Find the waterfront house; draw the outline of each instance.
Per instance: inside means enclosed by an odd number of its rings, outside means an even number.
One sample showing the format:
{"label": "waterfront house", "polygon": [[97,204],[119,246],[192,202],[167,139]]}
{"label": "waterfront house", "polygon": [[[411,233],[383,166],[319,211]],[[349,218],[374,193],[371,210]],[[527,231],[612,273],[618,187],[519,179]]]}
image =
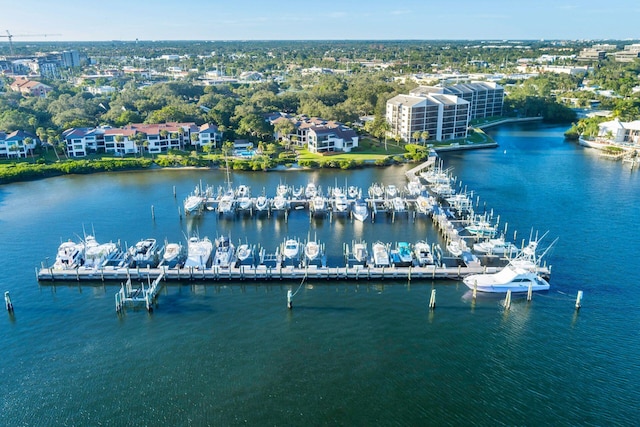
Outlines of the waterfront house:
{"label": "waterfront house", "polygon": [[605,122],[599,124],[598,139],[605,140],[608,142],[623,145],[640,145],[640,120],[637,120],[629,122],[623,122],[616,118],[614,120]]}
{"label": "waterfront house", "polygon": [[15,131],[7,134],[6,132],[0,131],[0,158],[14,158],[27,157],[28,153],[36,147],[38,140],[35,136],[27,132],[20,130]]}
{"label": "waterfront house", "polygon": [[25,77],[18,77],[11,83],[10,88],[13,91],[19,92],[23,94],[23,95],[41,97],[45,97],[52,89],[51,87],[43,83],[31,80]]}
{"label": "waterfront house", "polygon": [[276,113],[266,118],[276,129],[281,121],[289,121],[293,124],[294,132],[289,134],[280,134],[277,130],[274,134],[274,139],[285,139],[297,146],[306,148],[310,151],[315,153],[332,152],[337,151],[350,152],[353,148],[358,147],[359,137],[355,131],[342,123],[335,121],[329,121],[318,117],[296,116],[295,117],[284,113]]}

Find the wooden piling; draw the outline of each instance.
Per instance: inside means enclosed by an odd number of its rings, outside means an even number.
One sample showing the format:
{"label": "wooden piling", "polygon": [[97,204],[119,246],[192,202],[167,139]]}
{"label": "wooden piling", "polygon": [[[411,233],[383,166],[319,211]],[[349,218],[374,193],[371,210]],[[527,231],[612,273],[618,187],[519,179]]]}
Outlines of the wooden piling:
{"label": "wooden piling", "polygon": [[511,305],[511,290],[507,290],[506,296],[503,305],[504,303],[504,308],[507,310],[509,310]]}
{"label": "wooden piling", "polygon": [[436,305],[436,289],[432,289],[430,298],[429,307],[430,310],[434,310]]}

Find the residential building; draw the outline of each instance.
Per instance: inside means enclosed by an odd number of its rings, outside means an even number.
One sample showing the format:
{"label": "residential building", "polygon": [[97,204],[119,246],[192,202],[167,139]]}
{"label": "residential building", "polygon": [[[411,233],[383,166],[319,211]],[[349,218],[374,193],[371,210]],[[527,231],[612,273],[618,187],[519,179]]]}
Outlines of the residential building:
{"label": "residential building", "polygon": [[429,93],[427,88],[420,95],[398,95],[387,101],[386,112],[386,119],[390,126],[389,134],[412,142],[414,133],[427,131],[430,138],[438,141],[457,138],[463,138],[467,136],[467,130],[470,117],[470,102],[457,96],[439,93],[436,91]]}
{"label": "residential building", "polygon": [[637,120],[629,122],[623,122],[616,118],[611,121],[600,123],[599,128],[598,137],[605,139],[610,142],[626,145],[640,145],[640,120]]}
{"label": "residential building", "polygon": [[27,132],[21,130],[17,130],[8,134],[6,132],[0,131],[0,158],[14,158],[27,157],[29,151],[35,149],[38,142],[37,137]]}
{"label": "residential building", "polygon": [[215,125],[205,124],[198,126],[194,123],[177,123],[173,122],[161,124],[130,124],[118,129],[107,126],[92,128],[72,128],[63,132],[62,137],[65,142],[68,155],[72,157],[83,157],[92,152],[102,152],[118,154],[134,154],[143,150],[155,154],[166,152],[172,149],[184,149],[186,145],[218,147],[221,143],[223,135]]}
{"label": "residential building", "polygon": [[277,132],[273,133],[276,140],[281,139],[289,140],[294,145],[307,148],[310,152],[318,153],[339,151],[350,152],[353,148],[358,147],[359,139],[357,134],[354,130],[339,122],[335,121],[328,121],[318,117],[294,116],[284,113],[279,112],[271,115],[266,118],[275,128],[280,121],[290,121],[294,127],[294,132],[290,134],[282,135]]}
{"label": "residential building", "polygon": [[489,82],[471,81],[473,82],[456,84],[451,86],[438,87],[430,86],[420,86],[409,93],[411,95],[418,96],[434,94],[439,94],[454,95],[467,101],[470,103],[470,119],[493,117],[502,115],[502,111],[504,99],[504,88],[500,85],[494,82]]}
{"label": "residential building", "polygon": [[10,89],[17,92],[21,92],[22,94],[27,95],[41,97],[45,97],[52,89],[51,87],[43,83],[31,80],[25,77],[19,77],[14,80],[14,82],[10,84]]}
{"label": "residential building", "polygon": [[67,68],[80,67],[80,59],[79,54],[77,50],[70,50],[68,51],[64,51],[60,53],[62,66]]}

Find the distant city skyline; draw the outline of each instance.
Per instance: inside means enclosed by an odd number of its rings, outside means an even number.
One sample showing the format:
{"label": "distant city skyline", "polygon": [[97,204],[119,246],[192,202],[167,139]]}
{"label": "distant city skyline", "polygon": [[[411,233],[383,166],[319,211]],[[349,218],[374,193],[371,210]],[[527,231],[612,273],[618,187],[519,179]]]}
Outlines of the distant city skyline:
{"label": "distant city skyline", "polygon": [[[426,0],[385,1],[373,0],[325,0],[320,2],[247,0],[234,2],[195,0],[180,2],[165,0],[114,0],[107,2],[64,0],[45,2],[38,0],[21,0],[4,9],[0,22],[0,35],[6,36],[6,29],[13,35],[13,42],[44,41],[173,40],[346,40],[460,39],[502,40],[577,39],[640,39],[637,21],[640,11],[640,3],[631,0],[595,1],[540,0],[536,2],[521,2],[510,0],[491,0],[483,2],[461,0],[448,4]],[[7,37],[0,37],[0,43],[7,43]]]}

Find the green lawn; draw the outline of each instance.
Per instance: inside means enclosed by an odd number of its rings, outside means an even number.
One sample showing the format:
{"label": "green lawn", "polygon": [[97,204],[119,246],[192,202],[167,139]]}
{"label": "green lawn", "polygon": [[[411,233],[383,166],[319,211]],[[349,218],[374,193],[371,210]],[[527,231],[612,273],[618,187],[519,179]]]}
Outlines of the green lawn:
{"label": "green lawn", "polygon": [[308,160],[321,161],[334,160],[338,161],[343,160],[368,161],[382,159],[386,157],[405,153],[404,148],[396,145],[394,141],[388,141],[387,146],[385,151],[384,142],[379,142],[369,138],[362,138],[359,142],[359,147],[355,148],[349,153],[343,153],[325,156],[312,153],[305,149],[299,151],[298,160]]}

